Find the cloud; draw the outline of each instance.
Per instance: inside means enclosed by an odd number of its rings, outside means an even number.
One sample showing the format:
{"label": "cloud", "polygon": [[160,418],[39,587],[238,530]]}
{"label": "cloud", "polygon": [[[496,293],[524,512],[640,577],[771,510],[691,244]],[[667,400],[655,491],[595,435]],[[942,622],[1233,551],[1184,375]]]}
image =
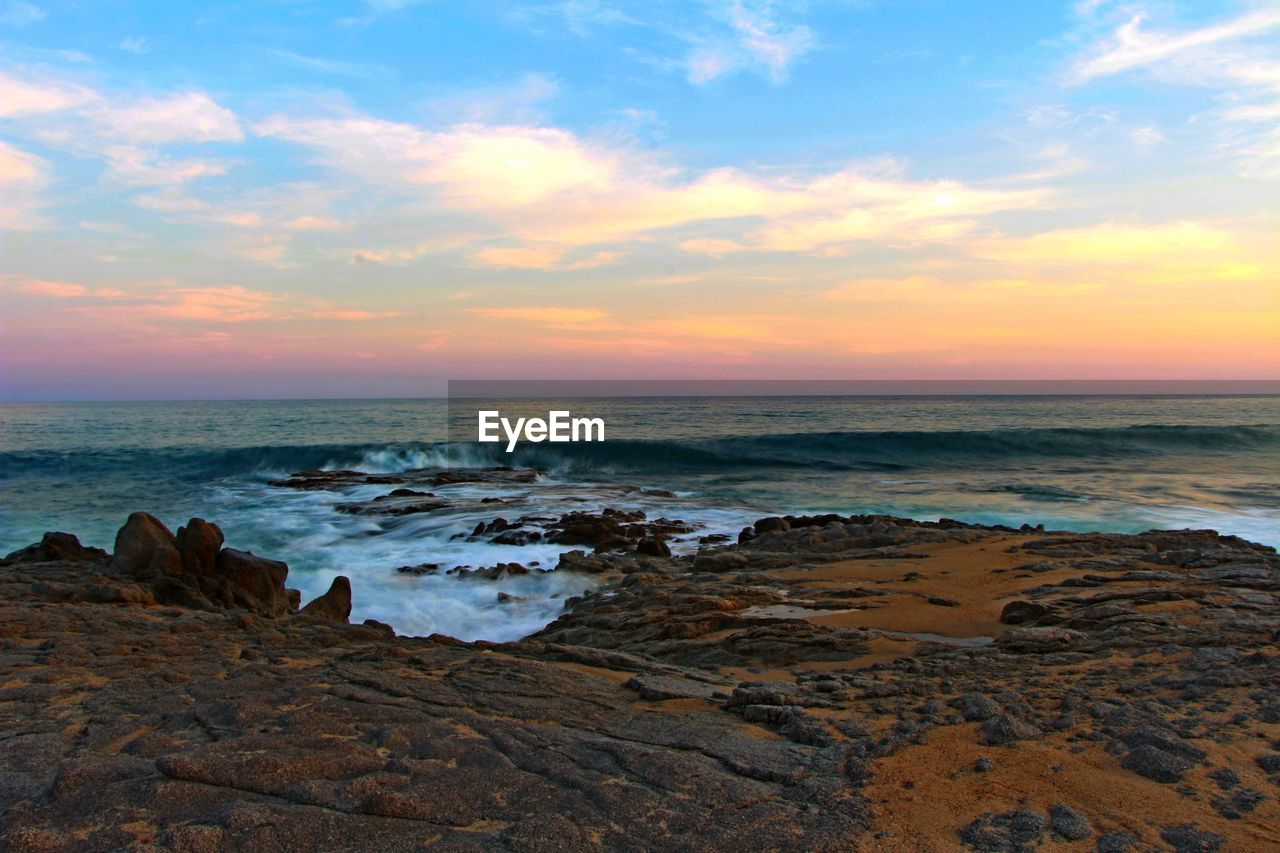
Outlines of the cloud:
{"label": "cloud", "polygon": [[340,220],[332,218],[312,215],[301,215],[282,224],[284,228],[294,231],[331,231],[344,229],[347,225]]}
{"label": "cloud", "polygon": [[12,117],[60,111],[85,102],[93,97],[93,93],[85,88],[61,82],[31,82],[0,72],[0,117]]}
{"label": "cloud", "polygon": [[225,174],[227,168],[222,163],[209,160],[194,159],[172,160],[147,149],[131,146],[113,146],[102,151],[106,158],[111,175],[122,183],[136,185],[179,185],[198,178]]}
{"label": "cloud", "polygon": [[364,80],[372,80],[383,79],[394,76],[394,72],[386,66],[352,62],[304,55],[289,50],[275,49],[268,51],[268,55],[287,65],[319,73]]}
{"label": "cloud", "polygon": [[559,307],[547,306],[543,307],[470,309],[471,313],[488,318],[512,320],[521,320],[551,325],[577,325],[590,323],[607,318],[608,312],[597,309]]}
{"label": "cloud", "polygon": [[622,256],[619,252],[599,251],[579,260],[565,260],[566,248],[549,245],[530,245],[514,247],[494,247],[481,250],[471,256],[473,261],[479,265],[500,268],[514,268],[550,271],[569,271],[590,269],[614,263]]}
{"label": "cloud", "polygon": [[162,294],[160,300],[149,305],[131,306],[123,310],[132,310],[152,316],[183,320],[219,323],[238,323],[270,319],[276,313],[271,309],[285,297],[279,294],[251,290],[239,285],[231,286],[173,289]]}
{"label": "cloud", "polygon": [[327,319],[349,321],[361,321],[392,318],[402,316],[403,312],[395,311],[372,311],[353,309],[332,309],[311,312],[309,316],[318,319]]}
{"label": "cloud", "polygon": [[0,141],[0,229],[24,229],[36,227],[41,224],[39,191],[47,184],[47,163],[37,156]]}
{"label": "cloud", "polygon": [[5,275],[0,277],[0,282],[8,289],[30,295],[61,299],[73,298],[86,295],[88,291],[85,287],[79,284],[58,281],[34,279],[24,276]]}
{"label": "cloud", "polygon": [[150,47],[147,41],[144,37],[136,36],[131,37],[127,37],[120,42],[118,46],[120,50],[127,52],[142,55],[150,52]]}
{"label": "cloud", "polygon": [[43,20],[46,16],[44,10],[24,0],[10,0],[0,3],[0,24],[15,27],[23,27]]}
{"label": "cloud", "polygon": [[701,43],[691,52],[686,61],[687,79],[696,85],[703,85],[730,73],[745,69],[753,69],[763,74],[776,84],[785,80],[789,67],[800,57],[812,50],[815,42],[811,30],[805,25],[785,23],[779,19],[775,3],[769,1],[735,0],[719,11],[718,16],[727,23],[728,34],[700,39]]}
{"label": "cloud", "polygon": [[1230,255],[1237,240],[1231,231],[1191,221],[1178,221],[1157,225],[1139,225],[1111,222],[1083,228],[1053,230],[1023,238],[992,239],[976,243],[972,251],[978,256],[1007,261],[1064,262],[1115,265]]}
{"label": "cloud", "polygon": [[144,98],[120,103],[106,99],[98,102],[88,113],[111,137],[146,144],[220,142],[238,142],[244,140],[244,134],[234,113],[218,104],[204,92],[189,91],[157,98]]}
{"label": "cloud", "polygon": [[398,194],[415,185],[428,203],[484,216],[505,236],[521,239],[522,246],[481,251],[476,260],[497,265],[553,267],[569,249],[640,238],[663,229],[737,221],[745,228],[737,242],[744,248],[778,251],[810,251],[834,244],[870,240],[951,240],[970,229],[973,219],[997,212],[1043,206],[1047,200],[1043,191],[980,189],[954,181],[910,181],[896,164],[853,166],[822,174],[769,170],[754,174],[727,167],[686,174],[628,146],[608,146],[555,127],[465,124],[437,130],[354,115],[312,118],[275,116],[257,124],[256,132],[312,148],[320,161]]}
{"label": "cloud", "polygon": [[[1265,9],[1223,22],[1179,33],[1154,33],[1143,30],[1145,14],[1135,14],[1116,30],[1112,38],[1089,56],[1077,62],[1073,70],[1074,79],[1081,82],[1160,63],[1227,42],[1256,36],[1280,27],[1280,9]],[[1249,73],[1247,65],[1243,73]]]}

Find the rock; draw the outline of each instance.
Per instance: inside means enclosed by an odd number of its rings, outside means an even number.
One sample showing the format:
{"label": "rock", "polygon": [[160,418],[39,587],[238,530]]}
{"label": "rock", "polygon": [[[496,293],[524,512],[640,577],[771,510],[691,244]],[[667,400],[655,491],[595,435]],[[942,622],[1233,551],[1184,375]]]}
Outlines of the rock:
{"label": "rock", "polygon": [[757,520],[754,524],[754,531],[757,535],[769,532],[784,532],[791,529],[791,524],[787,519],[779,517],[768,517]]}
{"label": "rock", "polygon": [[261,615],[278,616],[287,613],[289,609],[289,597],[283,585],[289,570],[285,563],[257,556],[251,553],[225,547],[219,554],[215,567],[215,575],[229,584],[234,604]]}
{"label": "rock", "polygon": [[667,543],[659,539],[646,537],[638,540],[636,544],[636,553],[649,556],[660,557],[670,557],[672,553],[670,548]]}
{"label": "rock", "polygon": [[1211,804],[1218,813],[1229,819],[1239,819],[1245,814],[1252,812],[1267,798],[1258,791],[1248,788],[1238,788],[1228,796],[1211,798]]}
{"label": "rock", "polygon": [[350,581],[346,576],[336,576],[332,582],[328,591],[322,595],[314,599],[301,609],[301,613],[344,623],[349,621],[352,605],[352,593]]}
{"label": "rock", "polygon": [[1086,635],[1076,630],[1054,627],[1023,627],[1010,630],[997,639],[996,644],[1004,651],[1014,654],[1042,654],[1069,650],[1087,639]]}
{"label": "rock", "polygon": [[973,691],[962,695],[953,703],[957,706],[966,721],[985,721],[997,715],[1002,711],[1000,705],[985,695]]}
{"label": "rock", "polygon": [[987,721],[979,728],[985,737],[988,744],[999,745],[1022,740],[1037,740],[1043,738],[1043,732],[1037,727],[1015,717],[1005,714],[1001,714]]}
{"label": "rock", "polygon": [[701,572],[723,572],[741,569],[746,567],[749,559],[743,554],[736,552],[726,551],[712,554],[700,554],[695,557],[694,564],[695,570]]}
{"label": "rock", "polygon": [[182,568],[185,573],[200,576],[210,576],[214,574],[218,554],[224,542],[224,537],[220,528],[216,525],[199,518],[192,518],[185,527],[179,527],[176,538],[176,546],[181,556]]}
{"label": "rock", "polygon": [[1042,603],[1023,600],[1015,600],[1006,605],[1002,610],[999,618],[1001,623],[1017,625],[1034,623],[1048,616],[1052,611],[1050,607]]}
{"label": "rock", "polygon": [[1153,726],[1144,726],[1119,737],[1125,744],[1132,748],[1144,745],[1152,746],[1167,753],[1193,761],[1202,761],[1207,755],[1204,751],[1170,731]]}
{"label": "rock", "polygon": [[1161,831],[1161,839],[1171,845],[1177,853],[1212,853],[1222,848],[1226,841],[1224,837],[1216,833],[1206,830],[1201,830],[1194,824],[1187,824],[1168,828]]}
{"label": "rock", "polygon": [[149,578],[164,575],[177,575],[182,573],[182,559],[177,547],[176,537],[159,519],[145,512],[136,512],[130,515],[126,523],[117,533],[113,555],[110,565],[110,571],[140,578]]}
{"label": "rock", "polygon": [[1079,841],[1093,836],[1093,830],[1089,821],[1069,806],[1062,804],[1056,804],[1051,807],[1050,812],[1051,827],[1054,832],[1066,839],[1072,841]]}
{"label": "rock", "polygon": [[1183,775],[1192,765],[1185,759],[1152,746],[1143,744],[1130,751],[1122,761],[1122,767],[1152,780],[1166,784],[1180,781]]}
{"label": "rock", "polygon": [[1138,845],[1139,840],[1138,836],[1130,832],[1115,832],[1100,836],[1096,848],[1096,853],[1126,853]]}
{"label": "rock", "polygon": [[625,683],[624,687],[637,691],[642,699],[653,701],[687,698],[694,698],[710,700],[725,689],[704,682],[675,676],[644,674],[638,674]]}
{"label": "rock", "polygon": [[1048,819],[1041,813],[1025,808],[1000,814],[985,813],[957,833],[962,841],[973,848],[982,851],[1023,851],[1039,843],[1048,827]]}
{"label": "rock", "polygon": [[99,560],[108,556],[103,549],[83,546],[75,535],[62,532],[46,532],[40,542],[8,554],[2,562],[9,563],[57,561],[86,562]]}
{"label": "rock", "polygon": [[1261,756],[1255,759],[1258,766],[1265,772],[1269,774],[1276,774],[1280,773],[1280,754],[1274,754]]}
{"label": "rock", "polygon": [[988,758],[984,757],[980,757],[975,763],[973,768],[975,772],[982,773],[990,772],[995,766],[995,762]]}

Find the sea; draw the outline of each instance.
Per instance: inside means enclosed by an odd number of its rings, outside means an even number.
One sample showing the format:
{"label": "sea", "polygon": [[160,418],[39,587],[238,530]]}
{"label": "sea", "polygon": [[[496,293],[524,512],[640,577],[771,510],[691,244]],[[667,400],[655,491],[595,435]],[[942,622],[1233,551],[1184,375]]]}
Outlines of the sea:
{"label": "sea", "polygon": [[[228,545],[288,562],[290,584],[309,597],[323,593],[335,575],[347,574],[354,586],[353,620],[379,619],[405,634],[443,633],[466,640],[512,641],[536,631],[562,613],[565,600],[593,586],[591,576],[549,570],[569,545],[499,545],[470,535],[478,522],[616,508],[687,521],[696,529],[671,543],[677,552],[696,552],[702,537],[735,534],[760,516],[793,513],[877,513],[1084,531],[1137,532],[1154,528],[1207,528],[1280,547],[1280,397],[1264,395],[637,397],[525,402],[605,421],[604,442],[521,444],[509,454],[503,445],[460,440],[445,399],[0,404],[0,554],[26,546],[50,529],[76,533],[84,543],[111,549],[116,531],[132,511],[147,510],[174,528],[197,516],[220,524]],[[360,485],[337,492],[296,490],[271,484],[296,471],[346,468],[386,474],[421,468],[501,466],[537,470],[533,483],[460,483],[432,489],[451,505],[429,513],[391,518],[344,513],[338,505],[386,493],[388,486]],[[488,580],[447,570],[490,566],[515,561],[535,569],[527,575]],[[426,563],[439,564],[439,572],[416,575],[396,569]]]}

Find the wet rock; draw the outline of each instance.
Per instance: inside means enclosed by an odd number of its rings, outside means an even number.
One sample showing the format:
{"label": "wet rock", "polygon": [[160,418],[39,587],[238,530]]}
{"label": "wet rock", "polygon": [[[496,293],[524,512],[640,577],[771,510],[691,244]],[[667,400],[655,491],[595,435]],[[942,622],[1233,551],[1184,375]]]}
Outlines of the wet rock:
{"label": "wet rock", "polygon": [[713,553],[711,554],[700,554],[695,557],[694,565],[695,571],[706,572],[722,572],[740,570],[748,565],[748,558],[743,554],[731,551]]}
{"label": "wet rock", "polygon": [[1188,760],[1149,745],[1143,744],[1130,751],[1122,760],[1122,767],[1152,780],[1167,784],[1180,781],[1191,765]]}
{"label": "wet rock", "polygon": [[349,579],[345,576],[336,576],[327,592],[314,599],[301,609],[302,613],[333,621],[347,623],[349,619],[352,607],[352,589]]}
{"label": "wet rock", "polygon": [[1090,837],[1094,834],[1091,824],[1085,817],[1069,806],[1064,804],[1056,804],[1051,807],[1050,812],[1051,829],[1058,835],[1070,841],[1080,841]]}
{"label": "wet rock", "polygon": [[649,556],[660,557],[670,557],[672,553],[670,548],[665,541],[653,538],[645,537],[637,541],[636,546],[636,553]]}

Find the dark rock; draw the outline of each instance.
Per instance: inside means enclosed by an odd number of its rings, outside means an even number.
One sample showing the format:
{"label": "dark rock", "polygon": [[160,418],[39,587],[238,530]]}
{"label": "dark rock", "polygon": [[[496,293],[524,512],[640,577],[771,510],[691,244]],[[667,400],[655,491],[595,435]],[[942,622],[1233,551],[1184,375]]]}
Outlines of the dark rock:
{"label": "dark rock", "polygon": [[219,554],[215,567],[215,575],[229,585],[233,604],[261,615],[278,616],[287,613],[289,609],[289,600],[284,585],[289,570],[285,563],[257,556],[251,553],[225,547]]}
{"label": "dark rock", "polygon": [[757,520],[754,524],[754,531],[757,535],[769,532],[784,532],[791,529],[791,524],[787,519],[779,517],[768,517]]}
{"label": "dark rock", "polygon": [[1122,761],[1122,767],[1152,780],[1166,784],[1181,781],[1183,774],[1190,768],[1191,763],[1185,759],[1152,746],[1144,744],[1135,748],[1126,755]]}
{"label": "dark rock", "polygon": [[352,607],[352,591],[349,579],[345,576],[336,576],[332,582],[328,591],[310,602],[301,609],[301,613],[339,622],[348,622]]}
{"label": "dark rock", "polygon": [[1238,788],[1228,796],[1211,798],[1211,804],[1220,814],[1229,819],[1239,819],[1245,814],[1252,812],[1267,798],[1259,792],[1249,788]]}
{"label": "dark rock", "polygon": [[125,525],[118,531],[110,567],[110,571],[140,578],[149,578],[164,575],[177,575],[182,573],[182,559],[177,547],[176,537],[159,519],[145,512],[136,512],[130,515]]}
{"label": "dark rock", "polygon": [[1001,714],[984,722],[980,728],[988,744],[999,745],[1022,740],[1037,740],[1043,738],[1043,732],[1034,725],[1007,714]]}
{"label": "dark rock", "polygon": [[1273,754],[1271,755],[1266,755],[1256,758],[1257,765],[1265,772],[1269,774],[1275,774],[1280,773],[1280,754]]}
{"label": "dark rock", "polygon": [[1152,726],[1144,726],[1123,735],[1119,738],[1132,749],[1146,744],[1173,755],[1179,756],[1193,762],[1202,761],[1206,756],[1205,751],[1197,747],[1170,731]]}
{"label": "dark rock", "polygon": [[1221,848],[1227,842],[1224,837],[1216,833],[1206,830],[1200,830],[1194,823],[1168,828],[1161,831],[1160,836],[1164,841],[1172,846],[1177,853],[1213,853]]}
{"label": "dark rock", "polygon": [[974,764],[974,771],[980,773],[986,773],[995,768],[995,762],[988,758],[984,757],[980,757]]}
{"label": "dark rock", "polygon": [[985,721],[1001,713],[1000,705],[985,695],[974,692],[962,694],[954,703],[961,712],[966,721]]}
{"label": "dark rock", "polygon": [[216,525],[199,518],[192,518],[185,527],[179,527],[176,538],[176,546],[181,557],[183,573],[199,576],[210,576],[214,574],[218,554],[224,542],[224,537],[220,528]]}
{"label": "dark rock", "polygon": [[636,544],[636,553],[649,556],[660,557],[670,557],[672,552],[667,543],[659,539],[645,537],[638,540]]}
{"label": "dark rock", "polygon": [[1137,846],[1140,837],[1131,832],[1113,832],[1100,837],[1096,847],[1096,853],[1126,853]]}
{"label": "dark rock", "polygon": [[8,554],[2,561],[8,563],[61,561],[80,562],[87,562],[100,560],[108,556],[103,549],[83,546],[75,535],[62,532],[46,532],[40,542]]}
{"label": "dark rock", "polygon": [[1050,812],[1051,829],[1057,834],[1070,841],[1079,841],[1091,837],[1094,832],[1090,822],[1071,807],[1064,804],[1056,804],[1051,807]]}
{"label": "dark rock", "polygon": [[1009,603],[1003,608],[999,618],[1001,623],[1014,625],[1033,624],[1048,616],[1052,611],[1048,605],[1042,603],[1023,600],[1016,600]]}

